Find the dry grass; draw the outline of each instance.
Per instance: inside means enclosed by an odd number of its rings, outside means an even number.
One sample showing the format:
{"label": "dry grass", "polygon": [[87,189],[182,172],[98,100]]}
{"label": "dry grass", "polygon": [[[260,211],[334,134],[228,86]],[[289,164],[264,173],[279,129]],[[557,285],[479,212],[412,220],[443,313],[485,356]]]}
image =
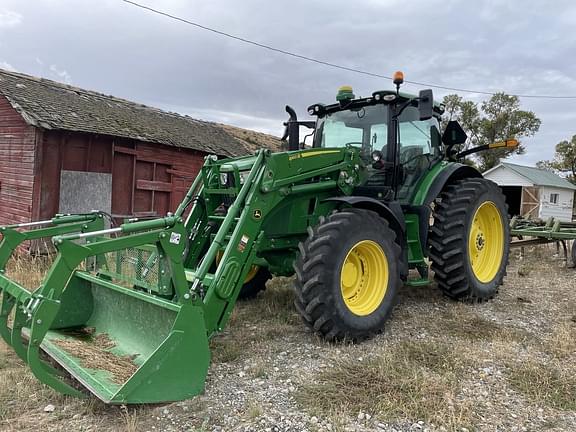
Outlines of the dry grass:
{"label": "dry grass", "polygon": [[245,416],[253,420],[261,416],[264,412],[263,408],[258,403],[254,401],[250,401],[247,406],[245,412]]}
{"label": "dry grass", "polygon": [[106,371],[110,373],[112,381],[119,384],[125,383],[136,371],[138,367],[133,361],[135,356],[118,355],[110,351],[117,345],[105,334],[99,334],[91,338],[82,340],[73,338],[68,339],[56,340],[55,343],[70,354],[80,360],[83,367],[90,369]]}
{"label": "dry grass", "polygon": [[262,352],[266,342],[289,334],[293,334],[303,330],[300,318],[293,306],[294,296],[290,278],[277,278],[267,283],[267,289],[254,300],[238,302],[225,332],[211,340],[210,344],[214,363],[230,363],[243,358],[252,357],[258,360],[258,354]]}
{"label": "dry grass", "polygon": [[[262,330],[273,329],[269,331],[277,330],[281,332],[295,325],[301,324],[301,319],[293,307],[294,295],[291,278],[275,278],[267,283],[267,289],[262,293],[258,297],[255,301],[241,302],[238,308],[236,308],[232,323],[249,321],[255,324],[264,324]],[[275,333],[267,334],[273,337]]]}
{"label": "dry grass", "polygon": [[576,366],[571,363],[554,361],[546,362],[541,362],[533,360],[526,362],[514,362],[509,364],[507,373],[511,385],[517,390],[534,402],[547,405],[552,408],[563,410],[576,410]]}
{"label": "dry grass", "polygon": [[576,357],[576,323],[572,321],[569,321],[558,324],[553,330],[550,336],[546,338],[544,342],[545,350],[558,359],[567,359],[572,358],[573,361]]}
{"label": "dry grass", "polygon": [[23,413],[37,409],[40,404],[47,404],[51,401],[63,402],[66,398],[56,393],[44,386],[26,369],[22,363],[2,342],[0,346],[0,354],[2,358],[6,360],[6,364],[0,371],[0,427],[4,424],[8,424],[8,421],[20,417]]}
{"label": "dry grass", "polygon": [[130,409],[126,406],[122,404],[121,408],[122,417],[125,423],[125,432],[136,432],[140,430],[139,425],[140,421],[139,420],[138,413],[136,409]]}
{"label": "dry grass", "polygon": [[36,256],[24,254],[14,255],[8,262],[6,266],[6,275],[22,286],[32,291],[38,288],[42,281],[47,271],[50,267],[54,258],[52,255],[42,255]]}
{"label": "dry grass", "polygon": [[362,360],[351,358],[336,361],[331,367],[317,375],[315,382],[303,385],[297,395],[299,402],[311,412],[324,413],[332,411],[346,413],[351,416],[355,415],[360,411],[388,419],[421,419],[453,429],[470,425],[472,420],[472,410],[468,403],[458,398],[460,377],[465,373],[467,362],[448,345],[421,341],[417,342],[405,341],[385,349],[376,356]]}
{"label": "dry grass", "polygon": [[242,346],[234,341],[232,338],[220,337],[222,338],[216,338],[210,341],[210,346],[212,357],[212,361],[216,363],[226,363],[233,362],[237,360],[241,357],[244,352],[244,350]]}
{"label": "dry grass", "polygon": [[484,341],[507,340],[512,340],[521,341],[526,339],[527,335],[526,331],[508,326],[503,325],[497,321],[489,319],[479,314],[476,310],[477,306],[459,303],[453,303],[448,310],[442,312],[441,317],[431,311],[431,315],[425,317],[430,319],[422,322],[422,326],[430,333],[461,339],[468,342],[480,343]]}
{"label": "dry grass", "polygon": [[574,361],[576,357],[576,324],[570,320],[566,322],[561,322],[553,326],[551,333],[540,342],[534,341],[531,349],[539,351],[541,358],[536,359],[532,358],[527,361],[519,361],[511,356],[506,357],[507,374],[510,384],[518,391],[534,403],[545,405],[552,408],[563,410],[576,410],[576,365]]}

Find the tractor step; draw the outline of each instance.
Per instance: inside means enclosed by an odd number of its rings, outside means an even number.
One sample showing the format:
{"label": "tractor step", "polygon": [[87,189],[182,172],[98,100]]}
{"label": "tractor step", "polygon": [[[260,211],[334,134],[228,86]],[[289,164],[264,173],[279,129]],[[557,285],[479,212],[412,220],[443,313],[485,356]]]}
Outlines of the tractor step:
{"label": "tractor step", "polygon": [[409,279],[406,281],[406,285],[410,286],[415,287],[427,286],[431,284],[431,280],[427,278],[419,278],[415,279]]}

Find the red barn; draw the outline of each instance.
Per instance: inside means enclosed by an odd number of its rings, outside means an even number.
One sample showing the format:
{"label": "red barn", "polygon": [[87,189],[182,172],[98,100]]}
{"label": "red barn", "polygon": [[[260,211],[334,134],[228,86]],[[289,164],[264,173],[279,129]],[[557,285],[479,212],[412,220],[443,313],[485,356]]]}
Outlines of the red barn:
{"label": "red barn", "polygon": [[211,154],[226,157],[248,154],[261,147],[279,150],[279,140],[272,136],[170,113],[118,98],[26,75],[0,70],[0,224],[17,223],[50,218],[57,213],[89,211],[93,209],[107,210],[116,218],[163,215],[176,208],[199,169],[206,155]]}

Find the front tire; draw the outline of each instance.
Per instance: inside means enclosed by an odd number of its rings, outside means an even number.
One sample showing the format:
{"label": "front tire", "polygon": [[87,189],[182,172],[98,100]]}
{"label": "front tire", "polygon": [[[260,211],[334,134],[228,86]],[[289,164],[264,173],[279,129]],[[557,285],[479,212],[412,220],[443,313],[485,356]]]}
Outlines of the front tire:
{"label": "front tire", "polygon": [[254,265],[251,269],[246,279],[244,284],[241,289],[239,294],[238,299],[243,300],[251,300],[257,297],[258,293],[266,289],[266,282],[272,278],[271,274],[267,268],[256,266]]}
{"label": "front tire", "polygon": [[431,266],[440,289],[451,298],[473,301],[482,301],[494,297],[505,276],[509,253],[509,239],[510,235],[507,208],[504,196],[496,184],[484,178],[472,178],[458,181],[446,187],[435,206],[434,220],[429,239]]}
{"label": "front tire", "polygon": [[[254,265],[253,264],[246,277],[243,285],[238,295],[238,300],[251,300],[257,297],[258,293],[265,290],[267,281],[271,279],[272,275],[267,268]],[[216,256],[215,265],[213,271],[216,271],[216,268],[219,264],[223,255],[221,250]]]}
{"label": "front tire", "polygon": [[401,284],[399,268],[401,247],[395,242],[395,234],[386,221],[375,212],[358,209],[346,209],[331,215],[314,228],[309,230],[309,238],[300,245],[300,256],[295,264],[296,278],[295,287],[297,296],[295,302],[296,307],[306,324],[316,333],[327,340],[361,340],[381,331],[393,308],[398,288]]}

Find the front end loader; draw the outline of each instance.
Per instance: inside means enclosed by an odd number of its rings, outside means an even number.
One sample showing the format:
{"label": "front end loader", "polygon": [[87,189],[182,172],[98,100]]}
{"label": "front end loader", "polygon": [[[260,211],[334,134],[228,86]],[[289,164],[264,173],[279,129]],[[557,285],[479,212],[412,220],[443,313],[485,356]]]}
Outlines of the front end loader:
{"label": "front end loader", "polygon": [[[399,286],[430,284],[429,262],[439,286],[451,298],[480,301],[493,297],[502,281],[508,257],[508,225],[505,201],[497,187],[472,167],[458,162],[453,147],[466,139],[460,127],[452,122],[441,137],[438,124],[443,109],[433,103],[430,89],[415,97],[392,91],[379,91],[367,98],[356,98],[348,87],[340,89],[335,105],[313,104],[308,111],[318,119],[314,122],[299,122],[293,110],[287,126],[290,150],[276,153],[261,149],[253,156],[221,160],[209,155],[181,204],[173,213],[154,220],[134,220],[107,228],[105,214],[59,215],[52,220],[0,227],[0,334],[41,381],[64,394],[80,396],[87,390],[109,404],[148,403],[182,400],[202,392],[210,361],[209,340],[225,328],[239,296],[254,297],[271,275],[295,276],[295,305],[307,327],[327,340],[361,340],[381,331],[392,310]],[[24,242],[50,239],[57,255],[39,286],[27,287],[10,276],[8,261]],[[315,127],[314,144],[302,148],[298,135],[299,126]]]}

